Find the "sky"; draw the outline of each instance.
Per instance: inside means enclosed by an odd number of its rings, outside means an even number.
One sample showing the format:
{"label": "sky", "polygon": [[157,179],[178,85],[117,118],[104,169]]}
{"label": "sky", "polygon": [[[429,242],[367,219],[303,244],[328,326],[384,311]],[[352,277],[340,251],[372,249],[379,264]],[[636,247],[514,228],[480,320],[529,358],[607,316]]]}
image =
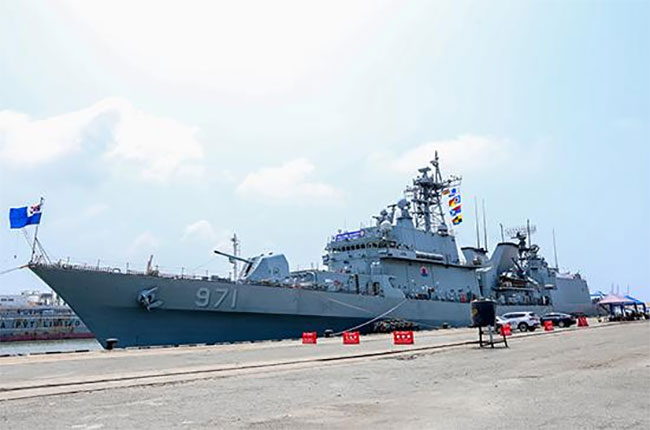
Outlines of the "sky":
{"label": "sky", "polygon": [[[560,269],[580,272],[593,291],[617,289],[650,301],[650,3],[646,1],[358,1],[304,2],[19,1],[0,0],[0,210],[7,213],[6,225],[0,229],[0,273],[28,262],[31,250],[21,230],[9,230],[8,209],[45,200],[39,238],[51,259],[143,269],[150,254],[163,271],[228,274],[231,265],[211,252],[216,248],[227,251],[234,231],[241,240],[242,255],[284,252],[294,270],[319,263],[329,236],[369,224],[382,208],[401,199],[404,187],[439,150],[443,174],[461,175],[465,222],[455,229],[461,245],[476,245],[474,206],[485,201],[489,249],[501,240],[499,228],[535,224],[533,240],[553,265],[553,230]],[[0,294],[48,288],[26,269],[0,274]]]}

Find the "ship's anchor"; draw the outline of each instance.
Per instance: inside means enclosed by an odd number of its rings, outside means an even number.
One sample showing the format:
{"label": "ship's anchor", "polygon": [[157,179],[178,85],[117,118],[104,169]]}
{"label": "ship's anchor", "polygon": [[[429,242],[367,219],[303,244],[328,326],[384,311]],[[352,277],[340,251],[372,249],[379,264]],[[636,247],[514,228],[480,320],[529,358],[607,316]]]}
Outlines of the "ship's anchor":
{"label": "ship's anchor", "polygon": [[156,293],[159,287],[155,287],[150,289],[144,290],[140,292],[137,299],[139,304],[148,311],[160,307],[164,301],[156,299]]}

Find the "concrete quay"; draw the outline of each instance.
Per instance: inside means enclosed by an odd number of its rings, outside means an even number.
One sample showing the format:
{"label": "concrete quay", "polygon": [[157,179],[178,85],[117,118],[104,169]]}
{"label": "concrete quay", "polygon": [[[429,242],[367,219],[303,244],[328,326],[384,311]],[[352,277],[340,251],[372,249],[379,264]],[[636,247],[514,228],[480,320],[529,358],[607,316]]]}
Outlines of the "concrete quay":
{"label": "concrete quay", "polygon": [[296,340],[232,345],[105,351],[0,358],[0,427],[9,428],[341,428],[650,428],[650,323],[642,322],[616,324],[591,322],[591,327],[513,335],[509,340],[510,348],[479,349],[475,329],[451,329],[416,333],[415,346],[394,346],[389,335],[364,336],[360,345],[341,345],[341,338],[319,339],[318,345],[303,345]]}

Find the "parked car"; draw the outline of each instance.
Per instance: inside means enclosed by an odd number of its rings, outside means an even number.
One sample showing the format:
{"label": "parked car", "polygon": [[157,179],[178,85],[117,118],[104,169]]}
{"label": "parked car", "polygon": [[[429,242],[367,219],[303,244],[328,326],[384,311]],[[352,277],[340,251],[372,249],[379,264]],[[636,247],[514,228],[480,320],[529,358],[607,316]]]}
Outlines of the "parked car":
{"label": "parked car", "polygon": [[569,327],[572,325],[576,324],[576,318],[572,315],[561,313],[547,313],[540,318],[542,325],[546,321],[552,321],[553,326],[557,326],[562,328],[565,327]]}
{"label": "parked car", "polygon": [[535,331],[541,325],[540,318],[533,312],[510,312],[497,317],[497,326],[509,323],[512,329],[517,328],[520,332]]}

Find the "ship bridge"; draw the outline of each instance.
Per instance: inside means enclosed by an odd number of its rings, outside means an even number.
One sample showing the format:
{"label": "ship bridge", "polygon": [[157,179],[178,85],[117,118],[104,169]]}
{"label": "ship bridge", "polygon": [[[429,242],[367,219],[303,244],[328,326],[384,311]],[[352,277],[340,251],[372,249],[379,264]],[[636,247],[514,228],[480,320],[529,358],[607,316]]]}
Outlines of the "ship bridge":
{"label": "ship bridge", "polygon": [[446,223],[442,202],[444,190],[460,184],[460,177],[451,176],[447,179],[443,179],[440,169],[437,151],[431,164],[433,168],[425,167],[418,170],[419,174],[404,191],[405,197],[381,210],[375,217],[376,226],[345,232],[339,231],[327,244],[323,262],[331,270],[342,272],[355,271],[362,273],[369,273],[371,264],[376,263],[381,264],[386,258],[414,261],[424,261],[448,265],[466,265],[464,256],[460,253],[453,233]]}

